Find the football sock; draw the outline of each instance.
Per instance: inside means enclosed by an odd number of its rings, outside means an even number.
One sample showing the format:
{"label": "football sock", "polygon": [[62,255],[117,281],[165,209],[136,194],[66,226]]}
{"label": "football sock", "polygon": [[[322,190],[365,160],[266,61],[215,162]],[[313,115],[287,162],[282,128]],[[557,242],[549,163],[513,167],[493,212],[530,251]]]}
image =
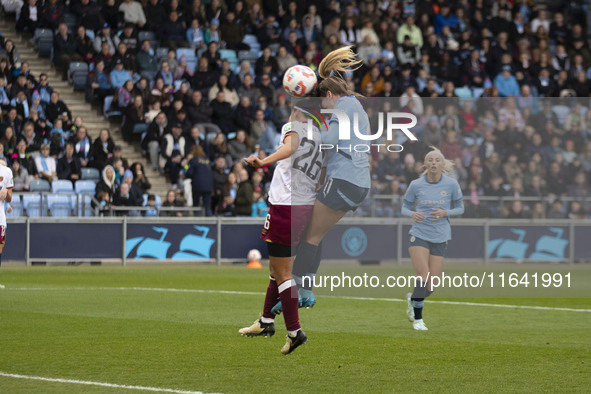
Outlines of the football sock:
{"label": "football sock", "polygon": [[312,290],[313,288],[313,281],[319,268],[320,262],[321,264],[322,250],[322,241],[316,248],[316,253],[312,262],[312,264],[310,264],[310,269],[307,274],[311,279],[309,284],[307,280],[305,284],[304,282],[304,288],[308,290]]}
{"label": "football sock", "polygon": [[261,317],[261,322],[267,324],[274,323],[274,319],[272,318]]}
{"label": "football sock", "polygon": [[285,324],[288,331],[296,331],[300,329],[298,309],[298,294],[297,287],[293,279],[289,279],[278,285],[279,294],[281,301]]}
{"label": "football sock", "polygon": [[317,251],[319,247],[315,245],[311,244],[307,242],[304,242],[299,245],[298,252],[294,261],[292,272],[294,276],[300,277],[300,278],[311,273],[315,274],[318,268],[315,260]]}
{"label": "football sock", "polygon": [[417,282],[412,294],[412,299],[419,298],[425,298],[427,297],[432,293],[428,291],[429,286],[429,282],[425,282]]}
{"label": "football sock", "polygon": [[413,310],[414,308],[414,314],[415,320],[419,320],[422,319],[422,312],[424,304],[424,298],[412,298]]}
{"label": "football sock", "polygon": [[296,337],[297,333],[300,330],[294,330],[292,331],[288,331],[288,335],[293,338]]}
{"label": "football sock", "polygon": [[[271,310],[277,302],[279,295],[278,287],[275,278],[270,276],[270,281],[267,290],[264,304],[263,317],[269,319],[274,319],[274,316],[271,312]],[[264,324],[268,322],[263,320]]]}

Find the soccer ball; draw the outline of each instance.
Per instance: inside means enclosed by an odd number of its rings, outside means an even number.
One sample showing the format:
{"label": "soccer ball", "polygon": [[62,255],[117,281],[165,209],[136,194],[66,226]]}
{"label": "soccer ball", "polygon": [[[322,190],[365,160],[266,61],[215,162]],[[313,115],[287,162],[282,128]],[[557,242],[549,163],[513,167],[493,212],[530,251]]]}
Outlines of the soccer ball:
{"label": "soccer ball", "polygon": [[289,68],[285,73],[283,79],[283,88],[290,96],[299,97],[305,96],[310,94],[316,86],[317,82],[317,78],[316,75],[312,69],[306,66],[298,65]]}
{"label": "soccer ball", "polygon": [[259,250],[255,249],[251,249],[248,253],[247,257],[249,261],[259,261],[262,257],[262,256]]}

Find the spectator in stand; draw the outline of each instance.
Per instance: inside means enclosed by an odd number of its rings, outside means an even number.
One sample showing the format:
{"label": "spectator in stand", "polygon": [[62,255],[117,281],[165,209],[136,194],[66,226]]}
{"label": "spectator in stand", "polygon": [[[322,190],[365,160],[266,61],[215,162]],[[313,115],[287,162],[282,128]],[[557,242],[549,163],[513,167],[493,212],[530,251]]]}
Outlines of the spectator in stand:
{"label": "spectator in stand", "polygon": [[505,216],[506,218],[511,219],[524,219],[529,218],[531,217],[529,213],[524,207],[522,201],[518,199],[514,199],[516,200],[513,200]]}
{"label": "spectator in stand", "polygon": [[82,167],[86,167],[91,158],[91,142],[88,136],[86,127],[82,126],[76,130],[76,134],[71,137],[69,143],[73,145],[74,150],[74,154],[79,160]]}
{"label": "spectator in stand", "polygon": [[30,153],[26,152],[27,146],[26,140],[22,138],[17,141],[16,148],[15,152],[10,159],[12,163],[17,162],[19,163],[21,168],[26,169],[29,176],[36,178],[38,177],[35,160],[33,156]]}
{"label": "spectator in stand", "polygon": [[252,144],[261,146],[259,147],[267,152],[272,152],[275,148],[278,142],[277,140],[279,136],[273,124],[264,120],[264,112],[258,109],[255,113],[255,120],[252,122],[250,130],[250,139]]}
{"label": "spectator in stand", "polygon": [[143,100],[141,95],[137,95],[133,97],[133,101],[129,103],[125,111],[125,121],[122,128],[122,136],[125,141],[128,142],[132,141],[134,134],[141,134],[147,130],[148,126],[145,121],[144,105]]}
{"label": "spectator in stand", "polygon": [[143,40],[141,44],[141,50],[137,53],[136,57],[136,61],[137,71],[141,76],[146,78],[149,80],[153,80],[158,72],[158,65],[156,57],[154,56],[150,41],[148,40]]}
{"label": "spectator in stand", "polygon": [[125,44],[128,52],[133,56],[137,54],[140,45],[139,40],[138,34],[135,29],[135,25],[131,23],[125,23],[122,31],[119,35],[120,42]]}
{"label": "spectator in stand", "polygon": [[98,136],[93,143],[92,148],[92,155],[93,159],[89,166],[102,170],[105,166],[112,155],[113,155],[114,143],[110,135],[110,131],[105,128],[100,130],[99,136]]}
{"label": "spectator in stand", "polygon": [[199,90],[203,92],[207,92],[216,82],[216,74],[213,68],[209,66],[209,62],[207,58],[203,57],[198,61],[198,67],[193,77],[192,86],[194,90]]}
{"label": "spectator in stand", "polygon": [[205,40],[205,36],[203,31],[200,26],[200,22],[198,18],[194,18],[191,22],[189,27],[186,32],[186,37],[187,41],[196,52],[197,53],[205,51],[206,47]]}
{"label": "spectator in stand", "polygon": [[235,89],[228,84],[228,77],[223,74],[219,76],[218,81],[210,90],[208,95],[209,101],[213,101],[217,96],[219,91],[224,93],[224,101],[230,104],[231,108],[237,106],[240,101],[239,97]]}
{"label": "spectator in stand", "polygon": [[43,28],[47,28],[52,30],[56,30],[59,24],[63,21],[64,13],[64,7],[61,3],[60,5],[57,0],[49,0],[40,8],[40,16],[39,27]]}
{"label": "spectator in stand", "polygon": [[149,0],[147,4],[144,7],[144,14],[146,18],[146,22],[145,29],[153,32],[157,32],[164,22],[166,18],[166,9],[163,3],[158,0]]}
{"label": "spectator in stand", "polygon": [[156,171],[161,172],[158,155],[163,136],[167,131],[167,118],[164,112],[160,112],[148,127],[147,133],[142,142],[142,149],[148,153],[152,167]]}
{"label": "spectator in stand", "polygon": [[238,178],[239,180],[237,192],[236,193],[234,213],[235,216],[252,216],[253,193],[254,189],[252,184],[249,179],[248,172],[244,169],[239,170]]}
{"label": "spectator in stand", "polygon": [[[117,191],[113,195],[113,199],[112,204],[116,207],[132,207],[139,206],[131,194],[130,187],[129,183],[123,182],[120,186]],[[127,215],[132,216],[139,216],[139,212],[131,210],[120,210],[116,211],[116,216],[123,216]]]}
{"label": "spectator in stand", "polygon": [[25,31],[34,32],[38,25],[40,20],[40,7],[36,5],[36,0],[27,0],[23,5],[20,10],[20,14],[17,21],[15,28],[17,32],[21,32]]}
{"label": "spectator in stand", "polygon": [[123,18],[124,22],[131,23],[138,26],[139,28],[143,28],[146,23],[146,17],[142,8],[141,4],[132,0],[125,0],[119,7],[119,11],[123,13]]}
{"label": "spectator in stand", "polygon": [[179,174],[181,167],[181,161],[186,155],[186,143],[183,134],[182,125],[177,122],[172,124],[171,133],[163,135],[161,146],[160,153],[165,162],[165,170],[167,173],[173,186],[177,185]]}
{"label": "spectator in stand", "polygon": [[226,20],[222,24],[220,28],[220,32],[225,42],[228,49],[237,50],[250,50],[250,46],[242,42],[245,36],[246,32],[244,26],[237,21],[236,20],[236,16],[234,12],[228,12],[226,15]]}
{"label": "spectator in stand", "polygon": [[12,162],[11,168],[14,180],[14,191],[28,191],[31,177],[30,177],[26,168],[21,166],[18,160]]}
{"label": "spectator in stand", "polygon": [[142,163],[136,162],[131,165],[131,170],[133,177],[133,185],[137,187],[141,192],[142,194],[147,193],[151,186],[151,185],[146,176],[144,168]]}
{"label": "spectator in stand", "polygon": [[550,219],[562,219],[566,218],[565,209],[561,200],[559,199],[555,199],[552,204],[546,216]]}
{"label": "spectator in stand", "polygon": [[228,143],[229,152],[232,158],[235,162],[239,161],[243,158],[250,156],[253,151],[249,138],[245,130],[238,130],[235,138]]}
{"label": "spectator in stand", "polygon": [[[166,196],[166,200],[162,203],[162,207],[168,208],[179,207],[184,207],[183,202],[178,200],[175,190],[169,190]],[[167,217],[184,217],[183,211],[167,210],[160,210],[160,216]]]}
{"label": "spectator in stand", "polygon": [[65,147],[65,152],[63,157],[58,160],[56,172],[59,179],[66,179],[74,182],[81,178],[81,165],[80,161],[74,154],[74,147],[71,143],[67,143]]}
{"label": "spectator in stand", "polygon": [[52,123],[59,117],[57,116],[62,116],[64,121],[69,121],[72,117],[70,110],[64,102],[60,100],[59,93],[53,90],[50,97],[50,102],[47,106],[46,110],[47,120]]}
{"label": "spectator in stand", "polygon": [[202,206],[204,211],[205,216],[213,216],[211,200],[213,189],[213,180],[210,162],[200,145],[193,145],[191,152],[192,159],[188,162],[188,169],[186,173],[186,178],[192,179],[192,192],[193,206],[198,207]]}
{"label": "spectator in stand", "polygon": [[72,9],[73,13],[77,15],[77,25],[82,26],[86,29],[94,31],[100,30],[101,27],[105,22],[100,12],[99,6],[96,2],[88,0],[80,0],[80,2],[75,4]]}
{"label": "spectator in stand", "polygon": [[72,35],[68,32],[68,28],[66,24],[60,23],[58,28],[58,32],[54,38],[54,52],[53,57],[56,67],[62,74],[62,79],[66,80],[69,64],[74,61],[79,61],[83,58],[77,53],[77,45]]}
{"label": "spectator in stand", "polygon": [[423,35],[419,27],[416,26],[413,14],[405,17],[405,23],[401,25],[398,29],[396,33],[397,41],[398,44],[403,44],[406,36],[408,36],[412,45],[421,48],[423,45]]}
{"label": "spectator in stand", "polygon": [[222,131],[226,134],[235,131],[236,127],[233,121],[234,115],[231,104],[225,100],[224,90],[217,92],[215,100],[211,101],[210,106],[213,111],[212,117],[212,121],[219,126]]}
{"label": "spectator in stand", "polygon": [[179,15],[177,11],[171,11],[168,15],[167,19],[160,27],[158,34],[163,43],[170,47],[178,47],[184,45],[185,33],[185,29],[179,19]]}
{"label": "spectator in stand", "polygon": [[50,148],[48,144],[41,145],[40,154],[35,160],[37,172],[40,178],[49,181],[50,183],[57,178],[56,165],[55,159],[49,156]]}
{"label": "spectator in stand", "polygon": [[499,90],[499,95],[503,97],[512,96],[519,96],[520,92],[519,86],[515,78],[511,73],[511,65],[504,65],[500,74],[495,77],[494,82],[494,86]]}
{"label": "spectator in stand", "polygon": [[114,91],[110,81],[110,75],[105,70],[105,64],[103,60],[100,60],[95,63],[95,69],[89,73],[87,80],[86,101],[92,102],[96,97],[100,103],[104,102],[105,97],[112,95]]}
{"label": "spectator in stand", "polygon": [[[131,89],[127,89],[130,93],[133,88],[133,84],[131,76],[129,71],[125,70],[124,67],[123,60],[120,58],[116,58],[114,61],[115,66],[113,70],[109,73],[111,86],[115,89],[118,90],[123,87],[126,82],[128,81],[132,82]],[[124,108],[120,101],[120,108]],[[120,95],[117,96],[121,97]]]}
{"label": "spectator in stand", "polygon": [[87,63],[92,63],[95,61],[95,57],[93,43],[92,39],[87,35],[85,27],[83,25],[79,25],[76,31],[76,35],[74,38],[76,51],[79,56]]}
{"label": "spectator in stand", "polygon": [[103,44],[108,44],[108,53],[112,56],[115,54],[117,46],[119,43],[119,38],[111,31],[111,27],[109,23],[105,23],[102,25],[101,32],[95,37],[94,44],[94,49],[97,53],[102,51]]}
{"label": "spectator in stand", "polygon": [[247,96],[242,96],[239,104],[236,109],[235,116],[235,123],[237,127],[246,130],[250,129],[250,125],[254,118],[254,113],[255,109],[251,104],[250,98]]}

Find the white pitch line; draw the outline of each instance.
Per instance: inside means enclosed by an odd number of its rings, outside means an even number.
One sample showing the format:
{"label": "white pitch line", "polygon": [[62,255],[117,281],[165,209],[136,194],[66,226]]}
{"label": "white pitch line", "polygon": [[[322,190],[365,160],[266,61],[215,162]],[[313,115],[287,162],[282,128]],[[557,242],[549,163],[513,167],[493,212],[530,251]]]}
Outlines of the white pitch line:
{"label": "white pitch line", "polygon": [[25,375],[8,373],[0,371],[0,377],[14,378],[18,379],[33,380],[60,383],[77,384],[95,386],[114,388],[160,392],[183,394],[205,394],[200,391],[193,391],[174,389],[143,386],[115,384],[111,383],[89,381],[57,378],[50,378],[38,376]]}
{"label": "white pitch line", "polygon": [[[94,290],[101,291],[106,290],[129,291],[143,291],[166,292],[193,293],[220,294],[265,296],[265,293],[261,292],[234,291],[222,290],[187,289],[165,288],[129,287],[42,287],[20,288],[13,288],[7,287],[4,291],[16,290],[19,291],[60,291]],[[568,311],[569,312],[591,312],[591,309],[584,309],[523,305],[501,304],[453,301],[433,300],[429,300],[429,303],[435,303],[453,305],[476,306],[484,307],[507,308],[537,310]],[[368,301],[406,302],[406,299],[390,298],[366,297],[321,295],[317,298],[329,298]]]}

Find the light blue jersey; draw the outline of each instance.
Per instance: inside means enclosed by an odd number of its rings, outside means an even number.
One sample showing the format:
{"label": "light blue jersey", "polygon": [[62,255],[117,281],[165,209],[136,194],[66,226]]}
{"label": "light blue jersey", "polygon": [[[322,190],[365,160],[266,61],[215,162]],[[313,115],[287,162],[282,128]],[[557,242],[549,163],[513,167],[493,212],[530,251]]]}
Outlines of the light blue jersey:
{"label": "light blue jersey", "polygon": [[[461,188],[456,180],[442,173],[440,181],[436,183],[428,183],[426,175],[411,182],[405,194],[403,201],[402,213],[404,216],[411,217],[413,212],[413,206],[416,204],[415,212],[424,212],[426,217],[423,222],[414,222],[409,234],[433,243],[440,243],[445,242],[451,239],[451,228],[448,217],[461,215],[464,211],[463,198]],[[447,217],[439,220],[434,220],[429,216],[433,208],[439,208],[447,211]],[[451,207],[452,200],[454,205],[453,210]]]}
{"label": "light blue jersey", "polygon": [[342,179],[362,188],[369,188],[371,184],[369,165],[369,154],[364,152],[355,152],[354,147],[357,145],[367,145],[371,143],[370,141],[364,141],[358,138],[354,132],[354,114],[358,113],[358,128],[360,133],[367,135],[371,134],[369,120],[367,114],[358,99],[353,96],[340,97],[335,106],[334,110],[340,110],[345,112],[349,118],[351,140],[339,140],[339,123],[336,115],[332,115],[328,122],[328,131],[322,133],[322,143],[336,146],[328,151],[327,167],[326,174],[327,178]]}

